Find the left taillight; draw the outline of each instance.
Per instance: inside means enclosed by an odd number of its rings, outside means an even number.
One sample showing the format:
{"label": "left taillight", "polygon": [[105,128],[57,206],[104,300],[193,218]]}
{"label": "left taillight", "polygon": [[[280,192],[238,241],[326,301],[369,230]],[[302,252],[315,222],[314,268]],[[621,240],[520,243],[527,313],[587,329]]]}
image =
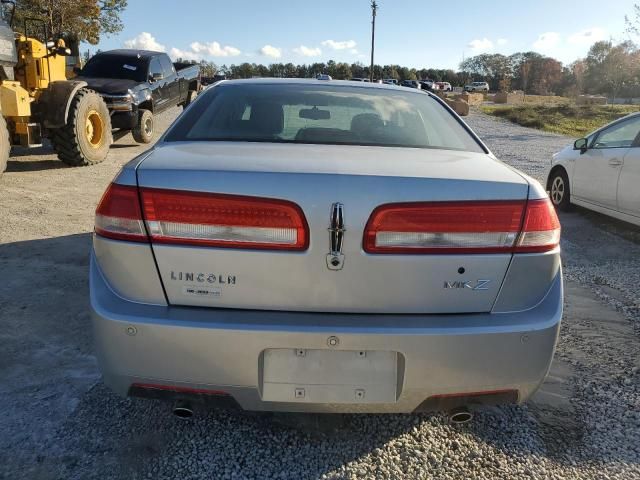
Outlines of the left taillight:
{"label": "left taillight", "polygon": [[95,218],[95,232],[100,236],[113,239],[140,242],[148,242],[143,220],[137,187],[121,185],[112,183],[105,192],[97,208]]}
{"label": "left taillight", "polygon": [[140,188],[142,207],[147,227],[152,243],[251,249],[300,251],[308,249],[309,239],[309,230],[304,214],[299,206],[289,201],[277,199],[223,194],[147,188]]}

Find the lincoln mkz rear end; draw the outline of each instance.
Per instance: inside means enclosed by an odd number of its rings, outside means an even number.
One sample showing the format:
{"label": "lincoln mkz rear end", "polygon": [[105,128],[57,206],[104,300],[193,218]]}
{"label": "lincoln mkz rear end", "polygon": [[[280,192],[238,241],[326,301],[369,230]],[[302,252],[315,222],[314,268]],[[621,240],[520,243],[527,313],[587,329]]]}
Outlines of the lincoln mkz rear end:
{"label": "lincoln mkz rear end", "polygon": [[544,380],[552,360],[562,313],[563,291],[559,250],[560,224],[543,188],[535,181],[500,163],[444,103],[426,92],[381,85],[333,81],[255,80],[223,82],[207,90],[171,127],[155,148],[127,165],[108,188],[97,209],[91,271],[91,303],[99,359],[105,382],[119,394],[227,402],[248,410],[335,412],[412,412],[478,404],[521,403],[532,395]]}

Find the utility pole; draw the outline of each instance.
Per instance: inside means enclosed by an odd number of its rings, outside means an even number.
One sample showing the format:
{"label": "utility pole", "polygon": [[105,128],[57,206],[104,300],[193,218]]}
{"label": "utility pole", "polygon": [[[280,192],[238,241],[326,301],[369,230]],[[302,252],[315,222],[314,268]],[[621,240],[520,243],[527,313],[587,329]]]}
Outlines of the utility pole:
{"label": "utility pole", "polygon": [[375,22],[377,10],[378,6],[375,0],[371,0],[372,18],[372,29],[371,50],[371,54],[370,77],[370,82],[373,82],[374,78],[374,57],[375,35]]}

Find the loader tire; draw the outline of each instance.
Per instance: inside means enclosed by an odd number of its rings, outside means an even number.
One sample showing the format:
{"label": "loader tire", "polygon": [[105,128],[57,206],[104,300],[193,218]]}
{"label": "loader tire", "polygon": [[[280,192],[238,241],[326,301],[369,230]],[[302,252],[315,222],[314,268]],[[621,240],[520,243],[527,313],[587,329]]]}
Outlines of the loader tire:
{"label": "loader tire", "polygon": [[66,126],[50,130],[49,135],[51,142],[61,161],[70,166],[86,166],[100,163],[106,159],[112,142],[111,122],[108,109],[102,97],[92,90],[82,88],[76,93],[71,103]]}
{"label": "loader tire", "polygon": [[5,170],[6,170],[11,147],[8,129],[4,117],[0,116],[0,178]]}
{"label": "loader tire", "polygon": [[152,141],[154,132],[154,119],[153,114],[150,110],[142,109],[139,112],[138,120],[135,127],[132,130],[132,136],[137,143],[148,144]]}

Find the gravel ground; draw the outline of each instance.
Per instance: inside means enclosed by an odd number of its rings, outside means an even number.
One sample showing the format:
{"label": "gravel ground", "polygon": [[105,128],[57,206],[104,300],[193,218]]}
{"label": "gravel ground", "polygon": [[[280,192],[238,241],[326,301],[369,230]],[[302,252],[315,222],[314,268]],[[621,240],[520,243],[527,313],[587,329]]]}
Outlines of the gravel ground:
{"label": "gravel ground", "polygon": [[[185,422],[171,417],[166,403],[116,397],[101,383],[92,350],[87,301],[87,259],[95,205],[106,185],[122,164],[144,150],[127,136],[118,141],[105,164],[77,170],[61,166],[47,148],[37,152],[19,152],[0,181],[0,271],[4,282],[0,283],[0,402],[3,406],[0,429],[0,478],[52,479],[131,478],[289,478],[293,479],[410,478],[621,478],[640,478],[640,327],[640,230],[579,209],[562,215],[564,262],[567,281],[566,312],[553,371],[534,400],[527,405],[482,410],[468,426],[451,426],[442,415],[278,415],[206,411]],[[531,130],[475,113],[466,120],[500,158],[540,180],[550,155],[571,139]],[[175,110],[158,119],[165,127],[180,110]]]}

